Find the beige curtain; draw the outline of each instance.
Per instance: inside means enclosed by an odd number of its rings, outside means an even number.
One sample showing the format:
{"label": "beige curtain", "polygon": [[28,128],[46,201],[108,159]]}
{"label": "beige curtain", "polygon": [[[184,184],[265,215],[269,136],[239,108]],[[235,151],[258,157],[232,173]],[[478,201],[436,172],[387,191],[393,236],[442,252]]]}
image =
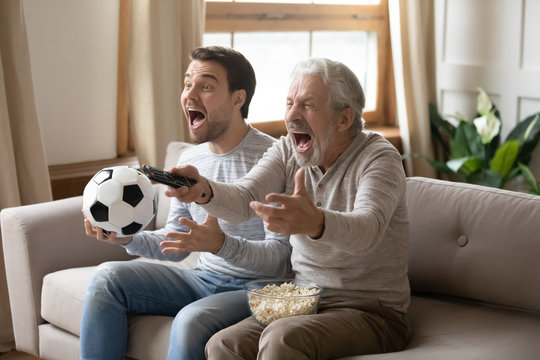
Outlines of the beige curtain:
{"label": "beige curtain", "polygon": [[[46,160],[35,106],[26,29],[22,0],[1,0],[0,5],[0,167],[0,209],[15,206],[53,200]],[[6,283],[3,252],[0,246],[0,352],[9,351],[13,346],[13,337]]]}
{"label": "beige curtain", "polygon": [[[390,28],[396,86],[399,125],[405,153],[417,153],[433,158],[433,148],[431,139],[428,107],[428,103],[436,104],[435,50],[434,31],[434,0],[389,0]],[[436,173],[424,159],[417,158],[406,160],[407,176],[415,176],[436,177]]]}
{"label": "beige curtain", "polygon": [[146,163],[162,168],[168,142],[173,140],[182,141],[189,141],[186,122],[182,114],[180,96],[183,86],[183,75],[189,63],[189,53],[193,48],[201,45],[205,22],[205,11],[204,0],[163,0],[159,1],[145,0],[133,0],[131,4],[131,21],[128,57],[128,80],[129,114],[133,132],[135,149],[140,163]]}

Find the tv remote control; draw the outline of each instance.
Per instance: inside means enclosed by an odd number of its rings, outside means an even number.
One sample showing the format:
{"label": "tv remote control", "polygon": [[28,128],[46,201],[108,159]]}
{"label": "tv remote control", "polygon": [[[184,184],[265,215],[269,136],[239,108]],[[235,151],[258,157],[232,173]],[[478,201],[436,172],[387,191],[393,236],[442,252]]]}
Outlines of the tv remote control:
{"label": "tv remote control", "polygon": [[196,184],[197,182],[196,180],[192,179],[179,175],[168,172],[152,167],[148,165],[144,164],[142,167],[143,172],[149,179],[157,182],[163,184],[176,188],[183,186],[190,187]]}

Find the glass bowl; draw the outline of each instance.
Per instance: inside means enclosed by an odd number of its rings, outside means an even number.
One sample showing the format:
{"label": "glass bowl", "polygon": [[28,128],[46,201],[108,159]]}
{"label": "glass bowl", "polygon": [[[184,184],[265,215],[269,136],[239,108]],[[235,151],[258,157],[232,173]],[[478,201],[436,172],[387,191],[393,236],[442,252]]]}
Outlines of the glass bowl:
{"label": "glass bowl", "polygon": [[292,316],[314,314],[317,312],[323,288],[316,284],[309,282],[299,281],[292,279],[260,279],[246,282],[244,286],[248,299],[249,307],[253,318],[262,325],[265,326],[280,318]]}

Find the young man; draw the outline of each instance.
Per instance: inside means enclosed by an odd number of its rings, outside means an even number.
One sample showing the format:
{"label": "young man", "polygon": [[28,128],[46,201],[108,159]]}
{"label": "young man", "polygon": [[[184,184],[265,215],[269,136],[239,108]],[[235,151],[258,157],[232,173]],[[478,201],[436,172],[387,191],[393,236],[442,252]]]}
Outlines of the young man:
{"label": "young man", "polygon": [[355,75],[343,64],[325,59],[310,59],[296,65],[287,100],[285,119],[289,135],[280,139],[248,174],[233,184],[216,182],[199,175],[196,168],[187,165],[172,170],[199,180],[197,187],[169,190],[168,194],[182,201],[197,201],[205,204],[207,212],[230,221],[241,221],[258,214],[266,223],[269,230],[291,235],[292,254],[291,260],[296,279],[314,282],[324,287],[324,294],[317,314],[281,318],[263,328],[251,317],[215,334],[207,344],[206,350],[208,359],[324,359],[401,350],[406,346],[410,331],[407,316],[410,292],[407,276],[408,219],[405,198],[405,176],[399,152],[380,135],[363,131],[362,112],[365,101],[362,89]]}
{"label": "young man", "polygon": [[[168,359],[204,359],[204,346],[213,333],[235,323],[249,315],[246,296],[242,290],[244,282],[253,278],[283,276],[290,276],[290,246],[287,236],[266,232],[262,220],[254,219],[235,225],[218,222],[216,218],[209,216],[198,204],[185,204],[171,198],[171,206],[166,227],[155,231],[145,231],[126,238],[116,238],[114,233],[107,235],[99,228],[93,228],[86,219],[85,226],[88,235],[107,242],[124,246],[129,253],[155,259],[181,261],[192,251],[201,251],[196,270],[184,270],[171,266],[138,262],[110,262],[101,265],[93,276],[85,299],[81,332],[81,359],[123,359],[127,341],[127,314],[146,314],[171,316],[175,317],[171,331]],[[198,145],[185,151],[180,157],[178,164],[196,164],[205,176],[216,181],[231,182],[245,175],[275,140],[247,125],[245,121],[255,86],[255,75],[249,62],[239,53],[229,48],[208,47],[194,49],[191,54],[192,60],[186,73],[181,101],[186,118],[189,122],[190,136]]]}

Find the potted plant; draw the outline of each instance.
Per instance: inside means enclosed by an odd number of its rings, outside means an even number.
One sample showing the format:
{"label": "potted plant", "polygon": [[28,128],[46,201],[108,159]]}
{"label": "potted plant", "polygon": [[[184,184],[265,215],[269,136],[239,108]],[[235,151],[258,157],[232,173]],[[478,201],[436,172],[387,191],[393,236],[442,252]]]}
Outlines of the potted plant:
{"label": "potted plant", "polygon": [[458,121],[456,126],[441,116],[434,105],[429,105],[432,138],[442,151],[443,162],[424,157],[439,173],[453,174],[463,181],[492,187],[501,188],[510,180],[521,174],[531,187],[531,192],[540,195],[540,186],[528,168],[532,153],[540,138],[540,113],[533,114],[518,123],[510,132],[502,144],[500,139],[501,123],[499,111],[482,88],[478,88],[477,107],[477,113],[474,119],[470,121],[462,115],[458,113],[453,117]]}

